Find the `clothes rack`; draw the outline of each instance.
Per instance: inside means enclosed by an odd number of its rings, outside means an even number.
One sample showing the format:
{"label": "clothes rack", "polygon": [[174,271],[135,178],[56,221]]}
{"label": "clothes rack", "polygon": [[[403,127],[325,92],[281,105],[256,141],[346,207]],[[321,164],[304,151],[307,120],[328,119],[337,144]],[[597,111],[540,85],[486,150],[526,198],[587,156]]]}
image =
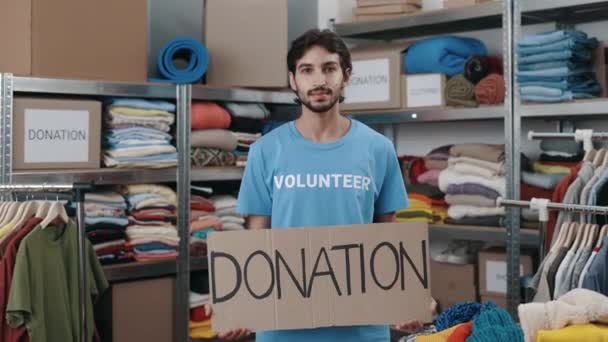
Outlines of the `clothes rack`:
{"label": "clothes rack", "polygon": [[71,192],[72,199],[77,205],[78,248],[79,297],[80,335],[80,342],[88,342],[86,316],[86,286],[87,282],[86,263],[86,252],[85,248],[86,236],[86,231],[84,221],[84,201],[85,193],[91,191],[94,187],[93,183],[76,183],[72,184],[0,184],[0,192],[5,193],[51,192],[58,193]]}
{"label": "clothes rack", "polygon": [[528,131],[528,140],[543,139],[573,139],[579,142],[583,141],[583,146],[585,151],[589,151],[593,149],[593,145],[592,140],[608,139],[608,132],[595,132],[591,129],[578,129],[571,133],[547,132],[540,132]]}
{"label": "clothes rack", "polygon": [[545,245],[548,216],[548,210],[554,210],[574,212],[590,214],[599,214],[608,215],[608,207],[558,203],[552,202],[546,199],[540,199],[534,198],[530,201],[510,200],[499,198],[497,200],[497,206],[501,206],[519,208],[526,208],[535,209],[539,211],[540,224],[539,229],[540,234],[539,249],[539,253],[541,260],[545,257]]}

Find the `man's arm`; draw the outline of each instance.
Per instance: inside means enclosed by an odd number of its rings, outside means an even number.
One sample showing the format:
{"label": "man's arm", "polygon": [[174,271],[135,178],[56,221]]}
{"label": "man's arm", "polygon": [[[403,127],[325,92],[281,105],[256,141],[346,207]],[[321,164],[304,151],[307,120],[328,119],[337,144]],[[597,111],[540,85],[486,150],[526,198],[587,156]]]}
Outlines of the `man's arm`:
{"label": "man's arm", "polygon": [[270,216],[256,215],[251,215],[247,217],[246,222],[247,229],[266,229],[270,228],[271,218]]}
{"label": "man's arm", "polygon": [[375,215],[374,219],[374,223],[385,223],[396,222],[396,216],[395,212],[388,212],[390,213],[378,214],[380,215]]}

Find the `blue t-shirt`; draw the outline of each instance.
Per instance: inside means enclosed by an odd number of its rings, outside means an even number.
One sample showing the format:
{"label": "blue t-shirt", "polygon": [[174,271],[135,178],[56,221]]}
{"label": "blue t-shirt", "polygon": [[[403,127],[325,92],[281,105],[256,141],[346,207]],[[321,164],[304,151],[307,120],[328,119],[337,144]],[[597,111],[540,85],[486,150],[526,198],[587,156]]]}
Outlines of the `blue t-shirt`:
{"label": "blue t-shirt", "polygon": [[[239,194],[237,211],[246,215],[260,215],[271,216],[272,229],[357,224],[368,224],[373,222],[374,215],[389,213],[408,206],[408,201],[397,157],[392,142],[358,121],[352,120],[351,128],[347,134],[335,142],[324,144],[317,144],[302,137],[292,121],[274,130],[255,143],[251,148]],[[390,341],[388,326],[355,326],[351,327],[332,327],[315,329],[259,332],[256,340],[265,342],[284,341],[296,342],[305,341]]]}

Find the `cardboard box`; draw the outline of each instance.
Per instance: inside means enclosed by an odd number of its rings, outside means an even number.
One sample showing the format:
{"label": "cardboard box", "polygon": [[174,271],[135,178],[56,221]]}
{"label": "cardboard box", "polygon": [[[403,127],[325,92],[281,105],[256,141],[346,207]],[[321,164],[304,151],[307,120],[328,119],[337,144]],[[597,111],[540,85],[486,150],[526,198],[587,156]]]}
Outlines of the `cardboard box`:
{"label": "cardboard box", "polygon": [[444,4],[446,0],[422,0],[422,11],[428,11],[439,10],[445,8]]}
{"label": "cardboard box", "polygon": [[341,107],[344,111],[378,109],[395,109],[402,108],[402,87],[401,76],[403,68],[402,54],[412,42],[405,42],[401,43],[377,44],[359,47],[351,49],[351,55],[353,67],[353,73],[350,82],[344,91],[345,100]]}
{"label": "cardboard box", "polygon": [[284,88],[288,86],[288,72],[286,58],[289,46],[288,37],[288,0],[252,0],[248,1],[234,0],[207,0],[205,6],[205,33],[204,42],[209,51],[210,57],[210,64],[206,77],[206,84],[214,86],[230,86]]}
{"label": "cardboard box", "polygon": [[[479,272],[479,284],[480,294],[484,296],[491,295],[504,296],[507,292],[507,255],[503,248],[497,248],[480,252],[478,256]],[[532,271],[532,259],[530,255],[520,254],[520,275],[529,275]]]}
{"label": "cardboard box", "polygon": [[481,303],[485,303],[489,301],[494,302],[497,306],[506,310],[507,308],[507,300],[506,295],[482,295],[481,298]]}
{"label": "cardboard box", "polygon": [[445,87],[447,80],[445,74],[412,74],[410,75],[402,75],[402,88],[406,90],[403,93],[403,108],[409,108],[434,107],[446,107],[445,91]]}
{"label": "cardboard box", "polygon": [[147,0],[124,1],[120,0],[94,1],[64,0],[5,0],[0,3],[0,44],[3,48],[0,57],[0,72],[11,72],[17,75],[62,78],[144,82],[147,78],[147,27]]}
{"label": "cardboard box", "polygon": [[431,261],[431,276],[432,280],[431,293],[433,297],[439,304],[442,309],[446,309],[451,306],[458,303],[468,301],[477,301],[476,268],[474,264],[456,265],[458,264],[440,263],[435,261]]}
{"label": "cardboard box", "polygon": [[208,239],[211,299],[214,308],[213,331],[224,331],[245,326],[253,330],[301,329],[330,326],[344,326],[374,324],[390,324],[416,319],[422,322],[430,322],[431,287],[428,260],[428,225],[424,223],[387,223],[378,224],[286,229],[252,230],[210,233]]}
{"label": "cardboard box", "polygon": [[444,8],[455,8],[460,7],[473,6],[482,3],[492,1],[490,0],[444,0]]}
{"label": "cardboard box", "polygon": [[92,100],[56,99],[30,98],[18,97],[14,99],[14,116],[13,143],[14,147],[13,170],[49,169],[100,168],[101,134],[101,102]]}

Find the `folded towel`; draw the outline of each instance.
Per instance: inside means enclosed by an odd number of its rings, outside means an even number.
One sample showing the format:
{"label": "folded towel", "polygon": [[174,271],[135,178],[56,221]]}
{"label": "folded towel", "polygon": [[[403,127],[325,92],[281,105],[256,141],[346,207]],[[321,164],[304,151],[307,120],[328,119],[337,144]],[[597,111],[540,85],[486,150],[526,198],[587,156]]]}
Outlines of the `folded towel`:
{"label": "folded towel", "polygon": [[538,173],[547,174],[566,174],[570,173],[570,168],[565,166],[555,165],[548,165],[537,161],[533,163],[533,171]]}
{"label": "folded towel", "polygon": [[505,165],[504,161],[496,162],[491,162],[475,158],[463,156],[464,157],[449,157],[448,162],[449,167],[453,167],[459,164],[464,164],[473,165],[487,170],[490,172],[490,176],[504,175],[505,171]]}
{"label": "folded towel", "polygon": [[175,116],[175,114],[163,110],[153,109],[145,109],[128,107],[110,106],[108,112],[120,115],[130,117],[158,117],[171,118]]}
{"label": "folded towel", "polygon": [[496,200],[486,197],[480,195],[470,194],[466,194],[456,195],[446,194],[445,200],[448,204],[453,205],[465,205],[483,207],[496,207]]}
{"label": "folded towel", "polygon": [[153,109],[166,111],[171,112],[175,112],[176,108],[176,105],[170,102],[159,100],[149,100],[130,98],[115,98],[110,100],[109,104],[113,106],[126,107],[145,109]]}
{"label": "folded towel", "polygon": [[450,151],[450,155],[454,157],[467,157],[479,159],[491,162],[501,162],[505,160],[504,145],[476,144],[458,144],[451,147]]}
{"label": "folded towel", "polygon": [[228,102],[224,104],[229,113],[233,116],[245,118],[256,119],[261,120],[265,119],[269,117],[270,113],[263,104],[257,104]]}
{"label": "folded towel", "polygon": [[505,95],[506,95],[505,82],[503,76],[496,74],[491,74],[481,80],[475,87],[475,97],[476,101],[480,104],[493,105],[500,104],[504,103]]}
{"label": "folded towel", "polygon": [[491,189],[499,193],[500,196],[504,196],[506,192],[506,181],[504,177],[499,177],[489,178],[472,175],[465,175],[448,168],[440,173],[439,180],[439,187],[442,192],[447,192],[449,186],[453,184],[464,184],[469,183],[478,184]]}
{"label": "folded towel", "polygon": [[450,184],[447,189],[446,194],[457,195],[478,195],[495,200],[501,195],[497,191],[481,185],[472,183],[463,183],[461,184]]}
{"label": "folded towel", "polygon": [[449,79],[446,85],[445,93],[447,104],[453,106],[475,107],[479,106],[475,100],[475,86],[462,75],[460,74]]}
{"label": "folded towel", "polygon": [[466,217],[473,217],[496,216],[500,216],[505,215],[505,207],[483,207],[467,205],[451,205],[448,209],[448,217],[455,219],[460,219]]}
{"label": "folded towel", "polygon": [[420,183],[436,186],[438,185],[438,181],[439,173],[442,171],[437,169],[433,169],[424,173],[417,177],[417,181]]}
{"label": "folded towel", "polygon": [[105,151],[106,155],[113,158],[130,157],[139,157],[152,156],[164,154],[171,154],[177,152],[175,146],[169,145],[148,145],[146,146],[128,147],[112,149],[106,149]]}
{"label": "folded towel", "polygon": [[[188,37],[179,37],[171,40],[162,47],[157,59],[157,67],[163,79],[157,78],[150,79],[153,81],[162,82],[169,82],[181,84],[194,83],[198,81],[203,77],[207,70],[209,65],[209,56],[207,48],[196,39]],[[173,62],[177,59],[187,59],[187,66],[184,68],[177,67]]]}
{"label": "folded towel", "polygon": [[475,55],[487,55],[487,47],[479,40],[472,38],[449,36],[439,36],[421,40],[416,42],[409,47],[404,57],[405,71],[410,74],[419,73],[443,73],[452,76],[463,73],[465,64],[469,57]]}
{"label": "folded towel", "polygon": [[225,151],[232,151],[236,149],[238,144],[238,139],[236,134],[228,130],[220,129],[207,129],[205,130],[193,130],[191,134],[191,146],[218,149]]}
{"label": "folded towel", "polygon": [[479,56],[475,55],[477,56],[472,56],[466,61],[464,75],[468,80],[474,84],[478,84],[482,79],[491,74],[503,75],[503,66],[502,59],[497,56]]}
{"label": "folded towel", "polygon": [[226,129],[230,127],[231,121],[230,114],[220,106],[212,102],[193,102],[191,110],[191,125],[192,129]]}
{"label": "folded towel", "polygon": [[553,174],[533,173],[523,171],[521,177],[523,182],[527,184],[539,187],[545,189],[549,190],[554,189],[557,185],[567,174]]}
{"label": "folded towel", "polygon": [[464,162],[456,163],[450,166],[451,169],[455,171],[463,174],[480,176],[481,177],[491,178],[499,176],[503,176],[502,175],[492,170],[479,166],[475,164]]}

